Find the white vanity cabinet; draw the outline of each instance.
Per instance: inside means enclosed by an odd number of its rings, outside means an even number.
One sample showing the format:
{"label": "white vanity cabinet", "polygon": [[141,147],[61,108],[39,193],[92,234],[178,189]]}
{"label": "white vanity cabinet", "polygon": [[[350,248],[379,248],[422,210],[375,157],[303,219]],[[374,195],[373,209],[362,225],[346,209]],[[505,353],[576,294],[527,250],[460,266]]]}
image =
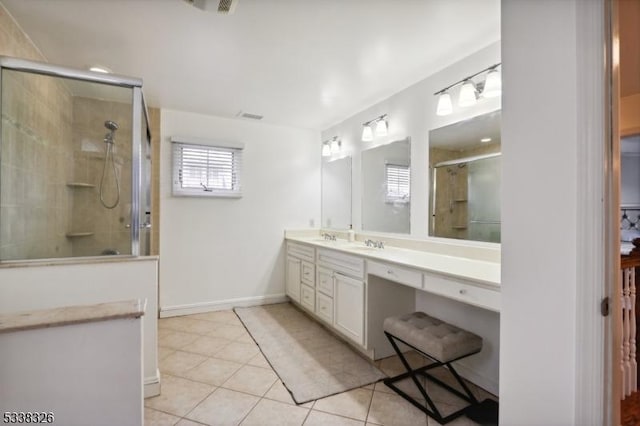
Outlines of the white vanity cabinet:
{"label": "white vanity cabinet", "polygon": [[364,260],[359,257],[353,256],[330,250],[318,249],[317,254],[317,260],[316,312],[320,318],[330,324],[339,332],[360,346],[365,346],[365,301]]}
{"label": "white vanity cabinet", "polygon": [[315,267],[314,263],[315,257],[315,249],[309,246],[288,242],[287,247],[286,276],[286,293],[291,299],[309,309],[313,312],[315,307]]}
{"label": "white vanity cabinet", "polygon": [[336,272],[334,277],[335,283],[335,293],[334,300],[335,304],[334,323],[336,329],[359,345],[364,345],[364,322],[365,285],[362,280],[351,278]]}

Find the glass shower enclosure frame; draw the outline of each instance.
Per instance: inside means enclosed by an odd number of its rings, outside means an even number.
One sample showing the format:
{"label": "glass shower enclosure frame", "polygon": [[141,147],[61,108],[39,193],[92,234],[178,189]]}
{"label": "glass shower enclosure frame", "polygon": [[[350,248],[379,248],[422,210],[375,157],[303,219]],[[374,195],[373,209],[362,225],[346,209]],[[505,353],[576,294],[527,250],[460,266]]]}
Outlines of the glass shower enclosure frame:
{"label": "glass shower enclosure frame", "polygon": [[[131,175],[130,224],[125,225],[130,228],[131,254],[117,254],[110,257],[129,257],[149,254],[148,247],[141,247],[141,229],[150,229],[150,193],[149,188],[143,189],[142,184],[150,185],[150,148],[151,134],[149,126],[149,117],[142,89],[143,83],[141,79],[112,74],[105,74],[81,70],[34,61],[4,56],[0,56],[0,100],[4,100],[2,91],[4,87],[3,82],[4,75],[7,70],[77,81],[131,89],[132,93],[131,108]],[[47,259],[66,260],[77,257],[86,258],[94,257],[94,255],[72,255],[60,257],[41,257],[9,260],[0,258],[0,263],[30,260],[42,260]],[[4,123],[3,102],[0,102],[0,130]],[[4,132],[0,131],[0,144],[2,148]],[[147,205],[143,207],[141,201],[145,197]],[[149,231],[144,245],[148,246]],[[0,187],[7,182],[2,182],[0,176]],[[143,146],[143,141],[145,137],[147,146]],[[145,168],[143,171],[143,161],[145,161]],[[146,219],[141,218],[141,213]]]}

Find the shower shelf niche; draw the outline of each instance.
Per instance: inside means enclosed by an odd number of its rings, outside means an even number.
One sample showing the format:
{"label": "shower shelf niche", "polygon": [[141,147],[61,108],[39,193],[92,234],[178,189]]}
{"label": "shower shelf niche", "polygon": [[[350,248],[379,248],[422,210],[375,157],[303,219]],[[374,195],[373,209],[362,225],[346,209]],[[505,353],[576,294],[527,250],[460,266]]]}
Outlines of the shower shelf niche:
{"label": "shower shelf niche", "polygon": [[80,182],[68,182],[66,185],[71,188],[95,188],[96,186],[95,184]]}
{"label": "shower shelf niche", "polygon": [[460,203],[469,201],[465,198],[464,199],[462,198],[458,199],[455,199],[452,201]]}
{"label": "shower shelf niche", "polygon": [[467,229],[467,226],[465,225],[461,226],[452,226],[452,229],[462,230]]}
{"label": "shower shelf niche", "polygon": [[65,234],[66,237],[69,238],[86,237],[95,235],[94,234],[94,232],[70,232]]}

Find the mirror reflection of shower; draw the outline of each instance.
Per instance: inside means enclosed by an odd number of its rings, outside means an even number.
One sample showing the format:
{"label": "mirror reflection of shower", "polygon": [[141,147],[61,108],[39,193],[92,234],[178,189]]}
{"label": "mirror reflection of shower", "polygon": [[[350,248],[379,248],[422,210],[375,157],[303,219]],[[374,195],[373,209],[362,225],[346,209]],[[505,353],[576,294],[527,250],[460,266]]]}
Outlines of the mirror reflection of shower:
{"label": "mirror reflection of shower", "polygon": [[[111,120],[106,120],[104,126],[110,131],[104,136],[105,150],[105,155],[102,175],[100,183],[100,200],[103,206],[108,209],[113,209],[119,204],[120,198],[120,192],[119,181],[115,164],[114,155],[115,132],[117,131],[119,127],[117,123]],[[109,162],[113,172],[114,180],[115,180],[116,194],[115,201],[109,204],[105,200],[104,190],[107,171],[109,167]]]}

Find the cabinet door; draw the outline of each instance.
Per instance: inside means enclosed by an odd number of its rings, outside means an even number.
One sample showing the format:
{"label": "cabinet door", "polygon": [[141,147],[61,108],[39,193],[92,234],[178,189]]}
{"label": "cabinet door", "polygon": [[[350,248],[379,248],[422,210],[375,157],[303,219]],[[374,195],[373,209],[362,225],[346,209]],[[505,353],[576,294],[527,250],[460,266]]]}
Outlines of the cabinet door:
{"label": "cabinet door", "polygon": [[301,264],[301,282],[306,284],[311,287],[315,287],[315,266],[313,263],[302,261]]}
{"label": "cabinet door", "polygon": [[315,290],[303,283],[301,286],[300,298],[300,302],[302,306],[306,308],[311,312],[315,312]]}
{"label": "cabinet door", "polygon": [[300,300],[300,293],[301,261],[298,259],[290,257],[287,257],[286,274],[286,294],[292,299],[297,302],[301,301]]}
{"label": "cabinet door", "polygon": [[317,284],[316,288],[321,292],[328,296],[333,297],[334,288],[333,275],[333,271],[322,267],[317,267]]}
{"label": "cabinet door", "polygon": [[335,288],[334,301],[335,305],[334,314],[334,326],[341,332],[359,345],[364,345],[364,282],[335,273]]}

